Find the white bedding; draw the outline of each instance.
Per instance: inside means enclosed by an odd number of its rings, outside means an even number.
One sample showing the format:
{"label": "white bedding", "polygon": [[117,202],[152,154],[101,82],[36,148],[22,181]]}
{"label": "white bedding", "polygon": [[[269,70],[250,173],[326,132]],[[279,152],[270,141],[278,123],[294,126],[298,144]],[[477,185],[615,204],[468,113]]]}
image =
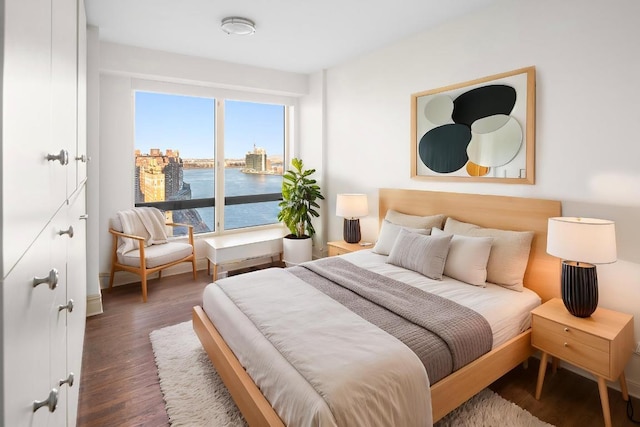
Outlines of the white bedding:
{"label": "white bedding", "polygon": [[440,280],[434,280],[412,271],[386,263],[387,256],[376,254],[367,249],[343,255],[343,258],[358,266],[419,288],[454,301],[474,310],[486,318],[491,326],[493,337],[493,348],[497,347],[526,330],[530,328],[530,311],[541,304],[541,299],[536,293],[526,288],[521,292],[514,291],[488,282],[485,288],[470,285],[445,276]]}
{"label": "white bedding", "polygon": [[[283,269],[275,268],[229,278],[209,286],[206,292],[218,292],[216,300],[231,301],[241,309],[253,328],[245,329],[246,321],[242,326],[242,337],[238,336],[239,326],[214,322],[225,339],[229,336],[232,342],[227,342],[248,372],[285,423],[296,426],[344,426],[349,425],[384,426],[400,424],[407,427],[431,426],[431,406],[429,402],[429,384],[425,369],[418,357],[400,341],[363,319],[329,297]],[[247,346],[241,353],[236,347],[239,341]],[[274,345],[264,342],[263,335]]]}
{"label": "white bedding", "polygon": [[[265,337],[217,285],[210,285],[205,290],[203,298],[203,308],[234,353],[285,423],[291,425],[335,425],[335,420],[330,414],[328,402],[309,383]],[[441,281],[431,280],[417,273],[385,263],[387,257],[366,250],[344,255],[345,259],[359,266],[453,300],[478,312],[488,320],[492,329],[495,347],[515,336],[529,327],[530,310],[541,303],[539,297],[531,291],[517,292],[489,284],[486,288],[475,287],[446,277]],[[224,284],[239,280],[256,280],[257,274],[231,277],[218,282]],[[430,409],[430,397],[427,378],[423,398]],[[297,286],[311,289],[303,282],[299,282],[292,291],[298,292]],[[423,425],[431,425],[430,415],[424,417]],[[255,283],[254,291],[261,284]],[[368,411],[353,411],[364,413]]]}

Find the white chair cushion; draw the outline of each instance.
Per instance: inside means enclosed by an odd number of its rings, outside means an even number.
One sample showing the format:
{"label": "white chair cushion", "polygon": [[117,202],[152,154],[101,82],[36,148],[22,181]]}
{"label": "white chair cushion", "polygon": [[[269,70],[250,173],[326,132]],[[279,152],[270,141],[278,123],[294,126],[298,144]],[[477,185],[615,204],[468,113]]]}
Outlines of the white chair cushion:
{"label": "white chair cushion", "polygon": [[[172,262],[189,256],[192,252],[193,248],[189,243],[173,242],[152,245],[145,248],[146,268],[152,268]],[[118,254],[118,263],[136,267],[140,266],[140,254],[138,249],[122,254]]]}

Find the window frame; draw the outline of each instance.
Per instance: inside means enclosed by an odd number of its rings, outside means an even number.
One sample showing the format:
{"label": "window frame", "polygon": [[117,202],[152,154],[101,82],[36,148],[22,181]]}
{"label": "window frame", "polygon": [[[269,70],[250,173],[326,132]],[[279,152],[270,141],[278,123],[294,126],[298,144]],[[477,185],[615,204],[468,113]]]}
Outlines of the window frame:
{"label": "window frame", "polygon": [[[225,113],[224,104],[225,100],[280,105],[284,106],[284,160],[285,170],[290,161],[292,149],[294,145],[293,131],[296,118],[294,113],[297,102],[297,98],[273,94],[232,90],[177,83],[136,79],[132,79],[131,90],[133,109],[133,152],[136,148],[135,131],[136,106],[135,99],[136,92],[151,92],[169,95],[200,97],[214,99],[214,156],[215,160],[214,183],[214,198],[209,198],[141,203],[135,203],[135,193],[133,203],[135,207],[144,206],[156,207],[164,211],[184,209],[214,207],[214,230],[207,233],[197,233],[201,236],[239,232],[264,228],[282,227],[282,223],[275,222],[271,224],[259,225],[225,230],[224,211],[225,206],[253,203],[278,201],[282,199],[281,193],[256,194],[226,197],[224,185],[224,127]],[[218,199],[223,199],[225,203],[215,203]],[[132,168],[136,160],[132,157]]]}

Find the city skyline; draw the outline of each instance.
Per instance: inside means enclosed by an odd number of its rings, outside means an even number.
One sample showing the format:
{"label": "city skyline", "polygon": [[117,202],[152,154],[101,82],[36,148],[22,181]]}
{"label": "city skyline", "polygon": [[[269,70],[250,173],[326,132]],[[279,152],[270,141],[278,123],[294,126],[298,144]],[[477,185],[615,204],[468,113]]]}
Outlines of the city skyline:
{"label": "city skyline", "polygon": [[[155,148],[162,151],[171,150],[179,151],[182,158],[193,159],[213,159],[215,127],[214,116],[214,99],[198,97],[135,91],[135,148],[146,153]],[[284,148],[284,109],[283,105],[264,104],[241,101],[225,100],[225,159],[233,159],[242,158],[255,144],[265,149],[272,156],[283,156]]]}

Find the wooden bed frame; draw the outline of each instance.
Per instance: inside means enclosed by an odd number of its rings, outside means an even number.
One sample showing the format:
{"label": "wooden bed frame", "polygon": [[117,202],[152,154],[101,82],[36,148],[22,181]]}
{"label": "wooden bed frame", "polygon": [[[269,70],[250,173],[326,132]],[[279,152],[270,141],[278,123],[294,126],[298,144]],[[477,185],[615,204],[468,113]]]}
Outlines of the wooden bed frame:
{"label": "wooden bed frame", "polygon": [[[412,190],[380,189],[379,194],[379,220],[383,219],[388,209],[415,215],[445,214],[461,221],[474,223],[482,227],[521,231],[531,231],[535,232],[524,282],[525,286],[535,291],[545,301],[559,295],[560,261],[546,253],[547,218],[561,215],[560,201],[512,197]],[[431,386],[433,421],[437,421],[481,390],[530,357],[534,351],[530,344],[530,331],[526,331]],[[193,321],[194,329],[213,364],[243,415],[250,426],[284,426],[282,421],[242,366],[200,306],[193,307]]]}

